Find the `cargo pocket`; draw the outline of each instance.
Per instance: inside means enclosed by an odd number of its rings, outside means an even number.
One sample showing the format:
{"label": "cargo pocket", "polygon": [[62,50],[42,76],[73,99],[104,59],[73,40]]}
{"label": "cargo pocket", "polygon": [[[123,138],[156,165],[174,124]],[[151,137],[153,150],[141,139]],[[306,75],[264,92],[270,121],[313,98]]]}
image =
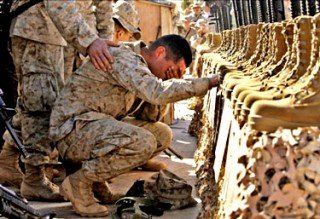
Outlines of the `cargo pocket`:
{"label": "cargo pocket", "polygon": [[43,112],[51,111],[54,103],[58,95],[58,87],[57,83],[55,79],[52,75],[48,74],[30,74],[23,76],[22,93],[22,102],[25,110],[32,112],[40,111]]}

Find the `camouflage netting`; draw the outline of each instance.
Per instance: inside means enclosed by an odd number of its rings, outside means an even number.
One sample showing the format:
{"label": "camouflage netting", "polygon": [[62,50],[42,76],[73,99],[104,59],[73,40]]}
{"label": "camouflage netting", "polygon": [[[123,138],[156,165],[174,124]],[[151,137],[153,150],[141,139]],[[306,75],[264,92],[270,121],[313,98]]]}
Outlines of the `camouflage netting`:
{"label": "camouflage netting", "polygon": [[194,110],[194,114],[192,118],[191,122],[188,129],[189,134],[193,136],[199,136],[199,134],[200,130],[203,125],[204,124],[200,121],[203,115],[202,107],[203,109],[203,98],[199,97],[194,97],[189,100],[188,108],[192,110]]}
{"label": "camouflage netting", "polygon": [[251,131],[244,127],[246,133],[250,133],[248,136],[242,135],[247,151],[244,151],[246,155],[239,154],[237,166],[233,170],[237,177],[237,183],[233,189],[235,193],[232,207],[228,206],[232,208],[229,215],[225,215],[226,210],[222,205],[220,211],[220,216],[224,214],[224,218],[320,218],[320,132],[319,128],[299,128],[294,130],[280,129],[272,134],[263,134]]}
{"label": "camouflage netting", "polygon": [[213,137],[213,132],[211,128],[207,125],[208,123],[203,116],[204,121],[202,121],[204,125],[198,132],[198,138],[199,140],[197,145],[197,149],[195,153],[196,170],[196,174],[197,178],[196,188],[200,197],[202,201],[202,212],[198,216],[198,218],[212,218],[214,213],[214,209],[217,204],[217,197],[218,199],[217,192],[217,187],[214,176],[214,171],[213,167],[214,161],[214,151],[212,139]]}

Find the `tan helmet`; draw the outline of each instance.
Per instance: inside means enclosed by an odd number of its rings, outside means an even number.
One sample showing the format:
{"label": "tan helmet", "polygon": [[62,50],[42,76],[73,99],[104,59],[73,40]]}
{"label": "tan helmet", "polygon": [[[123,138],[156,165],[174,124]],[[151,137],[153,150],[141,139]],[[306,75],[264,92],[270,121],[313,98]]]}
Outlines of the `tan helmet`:
{"label": "tan helmet", "polygon": [[140,29],[139,27],[139,23],[140,21],[138,12],[135,10],[134,6],[126,1],[122,0],[119,0],[114,4],[113,9],[113,19],[114,19],[118,20],[125,29],[130,32],[133,33],[133,37],[138,41],[141,37]]}

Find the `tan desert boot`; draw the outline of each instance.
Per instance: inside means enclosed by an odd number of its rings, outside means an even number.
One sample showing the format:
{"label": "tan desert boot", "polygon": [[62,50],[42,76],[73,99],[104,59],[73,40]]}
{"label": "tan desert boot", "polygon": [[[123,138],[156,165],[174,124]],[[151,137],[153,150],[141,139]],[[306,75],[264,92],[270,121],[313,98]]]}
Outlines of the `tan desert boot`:
{"label": "tan desert boot", "polygon": [[271,60],[270,59],[268,65],[265,69],[261,69],[262,72],[255,78],[253,78],[251,82],[249,81],[244,84],[239,84],[235,86],[232,92],[231,99],[232,104],[234,109],[234,116],[241,116],[241,110],[243,103],[244,99],[248,94],[253,93],[250,91],[260,91],[263,84],[263,80],[268,80],[268,77],[272,76],[277,70],[283,62],[284,57],[286,53],[287,46],[286,45],[284,33],[284,27],[282,23],[275,23],[272,27],[272,37],[271,41],[273,42],[272,46],[273,56],[270,56]]}
{"label": "tan desert boot", "polygon": [[153,171],[158,172],[158,171],[167,169],[167,165],[164,163],[159,161],[153,160],[148,160],[147,163],[141,166],[142,170],[151,171]]}
{"label": "tan desert boot", "polygon": [[[277,40],[277,52],[276,56],[282,56],[282,57],[275,66],[273,66],[268,70],[271,76],[271,79],[261,80],[255,84],[259,87],[251,90],[258,90],[258,89],[262,91],[269,90],[267,86],[270,86],[270,84],[278,84],[278,82],[285,78],[288,72],[292,71],[292,65],[296,60],[295,50],[293,50],[293,39],[294,29],[295,25],[293,21],[289,22],[282,22],[282,28],[281,35],[275,35]],[[232,95],[233,95],[233,99],[237,99],[238,102],[243,102],[243,99],[238,99],[238,97],[242,91],[247,90],[241,87],[243,86],[239,84],[239,88],[234,88]],[[285,49],[283,50],[287,50],[283,56],[283,51],[278,49],[279,47]],[[285,39],[285,43],[284,45],[282,39],[282,35]]]}
{"label": "tan desert boot", "polygon": [[[247,89],[245,88],[251,89],[252,85],[254,87],[261,84],[261,78],[266,77],[263,75],[268,74],[268,73],[267,69],[263,69],[263,67],[268,66],[269,66],[275,63],[272,62],[276,62],[275,57],[277,55],[276,50],[277,45],[278,47],[277,37],[280,33],[281,35],[282,25],[279,23],[269,24],[270,31],[269,29],[269,35],[268,40],[265,46],[270,48],[269,50],[265,49],[263,49],[267,51],[265,55],[264,55],[266,60],[261,63],[261,65],[252,72],[252,73],[249,78],[244,75],[243,76],[243,80],[246,80],[246,82],[242,84],[242,79],[234,88],[233,87],[231,100],[237,96],[238,90],[237,92],[237,87],[240,86],[241,88],[240,90]],[[280,28],[280,31],[278,29]]]}
{"label": "tan desert boot", "polygon": [[253,24],[249,26],[248,33],[246,37],[247,41],[247,46],[246,44],[247,49],[245,53],[244,59],[242,60],[241,65],[246,61],[250,59],[250,58],[254,53],[254,52],[256,49],[257,44],[258,30],[258,25],[254,24]]}
{"label": "tan desert boot", "polygon": [[233,30],[233,35],[234,33],[233,40],[233,46],[229,51],[229,52],[225,54],[226,56],[224,57],[227,61],[232,62],[230,59],[232,59],[232,58],[240,49],[240,45],[242,40],[241,37],[240,28],[236,28],[238,29]]}
{"label": "tan desert boot", "polygon": [[[315,62],[310,58],[314,55],[311,53],[317,51],[312,49],[312,45],[314,45],[310,43],[314,37],[313,32],[314,31],[313,18],[309,16],[301,16],[295,19],[297,27],[296,32],[294,39],[296,43],[294,46],[296,53],[297,61],[292,69],[292,71],[283,76],[284,80],[279,80],[277,86],[273,89],[277,92],[270,91],[260,92],[252,92],[247,95],[243,97],[243,103],[241,113],[245,118],[250,111],[250,107],[255,101],[264,99],[269,100],[276,99],[280,99],[291,95],[302,89],[301,88],[301,79],[309,76],[313,67]],[[238,101],[241,101],[238,97]]]}
{"label": "tan desert boot", "polygon": [[[284,88],[284,85],[281,85],[284,81],[293,76],[291,74],[296,74],[300,75],[306,73],[306,71],[310,62],[311,47],[309,42],[311,41],[312,35],[312,17],[308,16],[300,16],[294,20],[294,27],[291,22],[287,24],[286,31],[289,33],[292,32],[292,26],[294,29],[294,42],[292,46],[292,51],[290,54],[290,60],[288,60],[280,74],[270,79],[267,79],[268,82],[266,83],[269,87],[273,86],[276,91]],[[240,111],[246,111],[250,110],[250,107],[247,105],[251,105],[253,101],[261,99],[265,96],[265,99],[273,99],[278,97],[278,95],[273,96],[269,93],[275,93],[269,91],[264,94],[257,91],[258,85],[252,91],[245,91],[242,89],[238,89],[234,94],[234,99],[237,99],[237,106],[234,114],[239,115]],[[289,44],[291,39],[288,33],[287,43]],[[242,116],[248,115],[244,112],[240,112]],[[302,56],[306,58],[302,61]],[[241,107],[244,109],[242,110]]]}
{"label": "tan desert boot", "polygon": [[267,24],[263,23],[259,23],[258,26],[258,28],[257,45],[256,49],[254,53],[246,63],[244,63],[243,68],[243,69],[245,72],[249,72],[248,74],[250,75],[250,70],[255,67],[256,67],[256,64],[260,59],[263,52],[263,45],[266,38],[265,37],[266,32]]}
{"label": "tan desert boot", "polygon": [[93,182],[88,178],[84,175],[84,170],[81,169],[74,173],[68,176],[63,182],[60,188],[60,193],[64,196],[66,200],[70,200],[73,206],[76,213],[82,216],[89,217],[97,217],[108,216],[109,212],[107,207],[99,204],[98,203],[93,194],[92,187]]}
{"label": "tan desert boot", "polygon": [[244,70],[249,71],[241,73],[241,71],[232,71],[231,74],[227,73],[224,78],[224,81],[222,87],[227,98],[230,98],[230,96],[234,86],[240,83],[242,83],[238,81],[245,80],[247,79],[243,77],[246,76],[250,76],[251,74],[250,70],[247,69],[251,69],[254,64],[259,60],[262,53],[262,46],[264,42],[265,37],[264,36],[266,28],[266,26],[260,23],[258,26],[258,33],[257,48],[259,48],[255,50],[255,52],[250,58],[244,65]]}
{"label": "tan desert boot", "polygon": [[223,46],[219,48],[222,48],[218,50],[220,51],[216,51],[220,54],[223,54],[227,52],[230,48],[232,45],[232,39],[233,41],[232,35],[232,31],[230,30],[225,30],[224,33],[225,31],[224,37],[225,35],[224,40],[222,45]]}
{"label": "tan desert boot", "polygon": [[248,34],[249,26],[250,25],[246,26],[240,27],[240,34],[241,40],[240,44],[239,49],[232,57],[228,57],[229,61],[233,63],[234,64],[238,64],[238,62],[244,55],[247,49],[247,45],[248,40],[246,39]]}
{"label": "tan desert boot", "polygon": [[219,47],[220,49],[220,47],[222,43],[222,35],[219,33],[214,33],[212,37],[212,40],[210,45],[208,46],[210,47],[212,51],[216,51]]}
{"label": "tan desert boot", "polygon": [[229,52],[233,49],[234,45],[234,39],[235,35],[234,30],[227,30],[226,33],[226,39],[227,45],[226,45],[220,50],[218,52],[222,58],[226,57]]}
{"label": "tan desert boot", "polygon": [[240,27],[238,31],[238,39],[235,52],[234,50],[233,53],[233,55],[229,57],[227,57],[227,60],[230,62],[235,63],[242,54],[244,53],[245,49],[244,44],[245,46],[245,42],[246,28],[244,27]]}
{"label": "tan desert boot", "polygon": [[25,164],[25,173],[21,186],[20,191],[22,196],[28,200],[54,201],[60,201],[64,198],[60,195],[59,191],[59,187],[53,183],[46,177],[44,165],[34,166],[33,166],[29,164]]}
{"label": "tan desert boot", "polygon": [[248,119],[249,126],[254,129],[259,131],[263,131],[274,132],[280,127],[291,129],[301,127],[316,126],[320,126],[320,114],[319,110],[320,106],[320,102],[317,102],[306,104],[293,103],[292,98],[284,98],[286,99],[274,100],[260,100],[253,103]]}
{"label": "tan desert boot", "polygon": [[23,179],[23,174],[19,166],[19,158],[20,154],[17,148],[8,141],[5,141],[0,154],[0,183],[4,185],[13,186],[19,189]]}
{"label": "tan desert boot", "polygon": [[93,192],[95,197],[99,200],[101,204],[112,204],[121,198],[125,196],[125,194],[112,192],[107,182],[94,182],[92,186]]}
{"label": "tan desert boot", "polygon": [[[258,29],[258,25],[248,25],[246,28],[245,32],[244,41],[244,50],[242,54],[239,58],[235,65],[240,67],[241,69],[244,62],[248,61],[250,57],[254,54],[256,47],[257,43]],[[229,78],[241,78],[246,74],[243,72],[238,70],[234,70],[232,71],[228,71],[224,77],[224,81],[221,87],[223,89],[225,97],[226,96],[228,96],[226,88],[229,81]]]}
{"label": "tan desert boot", "polygon": [[253,72],[254,75],[255,73],[255,78],[265,78],[265,74],[269,72],[269,69],[273,67],[273,65],[277,63],[284,54],[286,52],[282,52],[282,54],[278,54],[283,51],[284,39],[284,38],[281,33],[282,29],[282,24],[278,22],[276,23],[269,24],[269,33],[268,40],[265,45],[267,48],[265,49],[266,53],[264,54],[264,58],[262,62],[259,64],[255,70],[257,72]]}
{"label": "tan desert boot", "polygon": [[290,95],[294,95],[299,92],[303,90],[309,90],[310,88],[314,90],[313,84],[314,85],[318,83],[316,78],[318,74],[320,65],[319,66],[320,38],[320,14],[318,14],[313,17],[313,21],[314,27],[312,31],[311,50],[310,63],[306,71],[307,72],[300,77],[299,75],[299,80],[298,80],[290,86],[286,87],[283,92],[284,96]]}
{"label": "tan desert boot", "polygon": [[236,59],[237,63],[236,64],[240,66],[252,56],[256,48],[257,35],[257,31],[258,25],[254,24],[253,24],[246,26],[246,30],[244,38],[244,49],[242,55],[241,54],[237,60]]}
{"label": "tan desert boot", "polygon": [[219,47],[219,48],[216,49],[215,52],[216,53],[218,54],[221,53],[221,52],[225,47],[228,42],[227,35],[227,30],[225,30],[221,32],[221,43]]}

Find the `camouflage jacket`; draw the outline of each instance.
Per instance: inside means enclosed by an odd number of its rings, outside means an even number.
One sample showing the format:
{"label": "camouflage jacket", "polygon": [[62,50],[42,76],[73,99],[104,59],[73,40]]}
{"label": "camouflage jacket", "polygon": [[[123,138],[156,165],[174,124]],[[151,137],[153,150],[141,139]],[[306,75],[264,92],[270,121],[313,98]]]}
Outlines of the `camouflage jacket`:
{"label": "camouflage jacket", "polygon": [[[90,60],[81,66],[70,78],[61,92],[52,110],[50,125],[50,134],[53,140],[57,141],[61,139],[71,132],[75,125],[76,120],[92,121],[112,116],[118,120],[132,113],[137,117],[145,120],[154,121],[161,117],[158,115],[164,109],[163,105],[191,97],[197,95],[203,95],[207,92],[209,84],[209,78],[187,79],[188,80],[179,79],[174,79],[163,81],[154,76],[149,69],[145,60],[140,54],[141,48],[145,45],[141,42],[123,44],[119,47],[114,47],[110,48],[110,52],[113,56],[115,61],[112,71],[108,73],[95,69]],[[144,110],[135,110],[143,104]]]}
{"label": "camouflage jacket", "polygon": [[97,32],[100,37],[105,38],[112,39],[113,35],[114,27],[114,25],[112,17],[113,13],[112,8],[112,1],[98,0],[76,0],[76,4],[77,8],[84,18],[88,24],[90,28],[91,28]]}
{"label": "camouflage jacket", "polygon": [[[89,27],[84,18],[77,9],[75,0],[44,0],[44,1],[35,5],[20,15],[12,22],[11,29],[11,36],[17,36],[43,43],[55,45],[65,46],[67,45],[66,41],[76,48],[81,54],[86,54],[86,49],[92,42],[98,38],[96,32]],[[12,6],[13,9],[30,0],[15,0]],[[110,1],[104,1],[109,3],[104,5],[110,8],[106,11],[112,10]]]}

